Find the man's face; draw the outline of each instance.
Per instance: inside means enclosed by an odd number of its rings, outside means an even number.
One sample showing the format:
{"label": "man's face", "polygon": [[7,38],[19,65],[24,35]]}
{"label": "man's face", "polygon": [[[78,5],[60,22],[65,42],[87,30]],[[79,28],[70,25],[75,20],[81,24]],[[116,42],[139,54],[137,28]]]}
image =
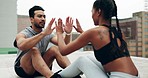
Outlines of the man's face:
{"label": "man's face", "polygon": [[45,20],[46,17],[44,13],[45,12],[41,10],[37,10],[33,13],[35,14],[33,19],[31,21],[34,26],[38,28],[44,28],[46,19]]}

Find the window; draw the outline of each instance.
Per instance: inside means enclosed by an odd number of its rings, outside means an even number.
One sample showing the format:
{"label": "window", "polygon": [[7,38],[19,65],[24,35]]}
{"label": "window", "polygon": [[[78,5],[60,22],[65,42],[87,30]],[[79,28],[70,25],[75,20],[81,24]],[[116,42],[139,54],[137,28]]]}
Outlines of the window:
{"label": "window", "polygon": [[125,34],[126,37],[131,37],[131,28],[129,27],[127,27]]}

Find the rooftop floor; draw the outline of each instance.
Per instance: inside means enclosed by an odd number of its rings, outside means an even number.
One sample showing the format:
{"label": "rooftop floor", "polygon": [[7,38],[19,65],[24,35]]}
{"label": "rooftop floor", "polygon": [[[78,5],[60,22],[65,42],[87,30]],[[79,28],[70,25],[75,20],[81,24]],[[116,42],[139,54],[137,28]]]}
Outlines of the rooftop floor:
{"label": "rooftop floor", "polygon": [[[0,67],[0,78],[19,78],[15,73],[14,69],[13,68],[14,63],[16,56],[16,54],[1,54],[0,57],[0,64],[1,62]],[[134,57],[132,57],[132,59],[134,62],[139,71],[140,75],[141,78],[148,78],[148,72],[147,74],[148,70],[148,58]],[[92,55],[93,53],[89,51],[83,52],[78,51],[76,52],[69,55],[68,54],[68,58],[69,58],[71,62],[75,61],[78,57],[86,55]],[[59,71],[57,70],[61,69],[54,60],[53,69],[53,71]],[[83,78],[87,78],[83,75],[82,76]],[[43,77],[36,77],[39,78],[45,78]]]}

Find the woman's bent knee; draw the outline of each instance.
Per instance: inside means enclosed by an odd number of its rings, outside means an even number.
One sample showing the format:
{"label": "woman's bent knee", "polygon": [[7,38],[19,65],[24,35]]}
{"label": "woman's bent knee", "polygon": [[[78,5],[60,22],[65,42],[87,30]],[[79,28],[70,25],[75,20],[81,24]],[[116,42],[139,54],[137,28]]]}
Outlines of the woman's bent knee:
{"label": "woman's bent knee", "polygon": [[76,60],[78,64],[82,64],[81,63],[83,64],[87,62],[88,58],[85,56],[81,56]]}

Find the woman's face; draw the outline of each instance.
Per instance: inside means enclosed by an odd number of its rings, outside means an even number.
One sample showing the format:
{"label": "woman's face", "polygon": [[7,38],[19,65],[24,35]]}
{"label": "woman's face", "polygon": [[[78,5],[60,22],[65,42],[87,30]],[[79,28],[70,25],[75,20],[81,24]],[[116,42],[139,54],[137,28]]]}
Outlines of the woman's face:
{"label": "woman's face", "polygon": [[93,7],[92,12],[92,18],[94,22],[94,25],[99,25],[99,13],[98,15],[99,12],[95,9]]}

